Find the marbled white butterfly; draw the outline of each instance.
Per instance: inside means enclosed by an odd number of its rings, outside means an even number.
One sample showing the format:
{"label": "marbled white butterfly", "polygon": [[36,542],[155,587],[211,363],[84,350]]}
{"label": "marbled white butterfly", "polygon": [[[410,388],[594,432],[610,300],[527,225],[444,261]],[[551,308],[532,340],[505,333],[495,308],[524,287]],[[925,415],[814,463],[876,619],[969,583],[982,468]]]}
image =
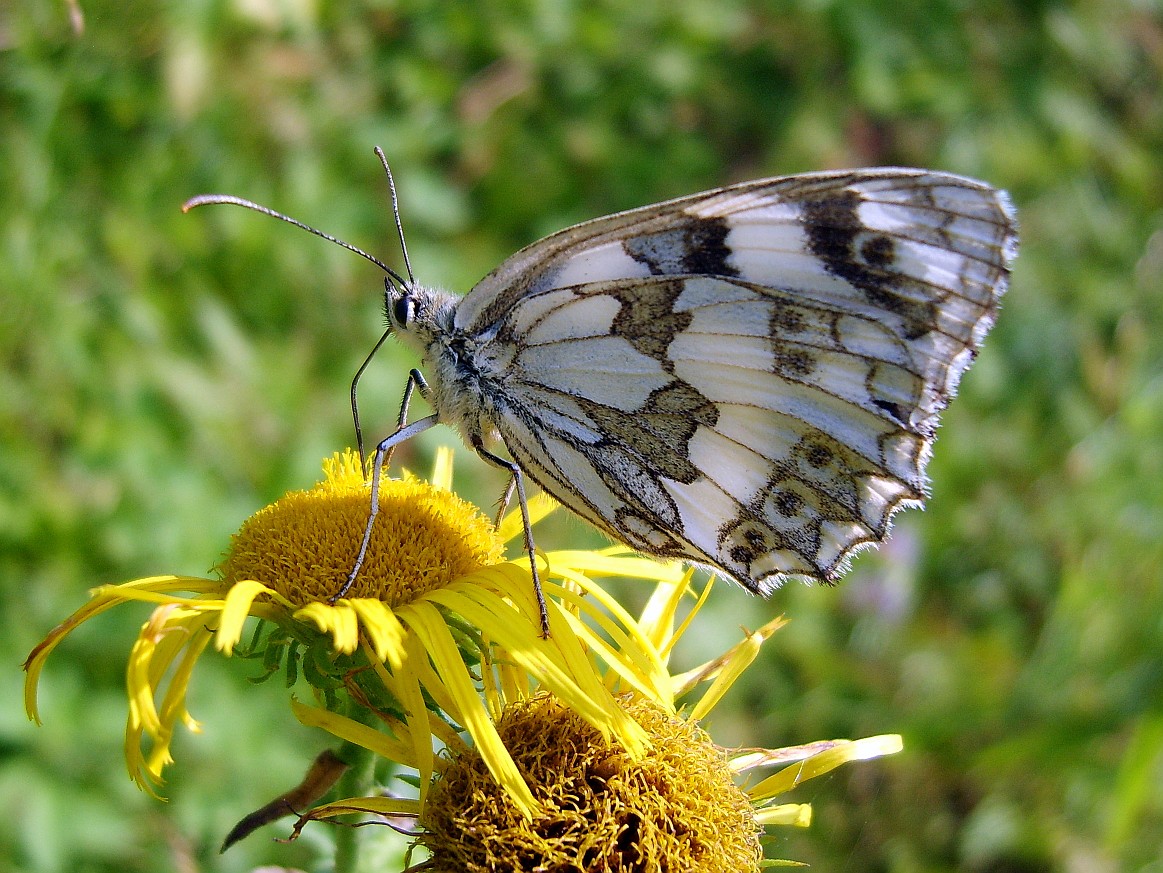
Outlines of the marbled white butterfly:
{"label": "marbled white butterfly", "polygon": [[[833,582],[859,549],[885,540],[895,511],[922,503],[928,490],[925,470],[939,417],[994,320],[1017,247],[1016,217],[1006,194],[973,179],[920,169],[874,168],[779,177],[746,182],[592,220],[552,234],[511,256],[463,297],[419,285],[351,246],[385,270],[387,328],[420,357],[427,378],[412,370],[398,431],[378,446],[376,475],[394,445],[438,423],[451,424],[484,459],[509,470],[526,522],[526,544],[533,554],[522,478],[527,475],[558,501],[615,539],[649,555],[704,564],[765,596],[790,576]],[[405,408],[414,388],[429,401],[434,413],[408,425]],[[239,198],[208,194],[187,203],[235,202],[304,225]],[[493,454],[502,445],[512,462]]]}

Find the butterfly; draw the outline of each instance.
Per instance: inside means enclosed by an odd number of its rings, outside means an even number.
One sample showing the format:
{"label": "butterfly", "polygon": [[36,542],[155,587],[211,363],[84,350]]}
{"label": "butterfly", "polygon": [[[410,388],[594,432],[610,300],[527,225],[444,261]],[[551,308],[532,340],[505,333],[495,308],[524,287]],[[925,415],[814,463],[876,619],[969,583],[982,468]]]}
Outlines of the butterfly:
{"label": "butterfly", "polygon": [[[552,234],[511,256],[462,297],[416,283],[351,246],[384,268],[387,328],[423,362],[410,374],[398,431],[377,446],[376,471],[397,444],[436,424],[451,424],[480,456],[512,474],[503,504],[516,491],[532,559],[524,477],[603,532],[645,554],[701,564],[764,596],[791,576],[833,583],[857,551],[885,540],[896,511],[921,504],[929,493],[926,469],[939,418],[996,317],[1017,249],[1016,215],[1007,194],[974,179],[922,169],[870,168],[769,178],[732,185],[588,221]],[[433,414],[407,424],[407,405],[415,389],[431,404]],[[250,202],[213,194],[188,203],[235,202],[301,224]]]}

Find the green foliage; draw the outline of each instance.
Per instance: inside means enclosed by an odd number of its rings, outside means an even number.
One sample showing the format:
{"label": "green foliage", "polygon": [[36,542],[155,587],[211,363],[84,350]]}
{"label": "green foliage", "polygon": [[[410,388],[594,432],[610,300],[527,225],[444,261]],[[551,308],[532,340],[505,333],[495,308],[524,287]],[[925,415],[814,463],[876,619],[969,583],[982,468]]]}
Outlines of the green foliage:
{"label": "green foliage", "polygon": [[[211,568],[242,518],[285,490],[315,481],[319,459],[351,441],[346,384],[381,329],[379,278],[371,265],[278,223],[226,207],[180,214],[183,199],[207,191],[236,192],[316,224],[397,264],[385,186],[371,146],[383,146],[397,176],[413,262],[421,280],[465,289],[514,249],[573,221],[757,175],[867,164],[916,164],[975,175],[1012,191],[1023,223],[1023,249],[1001,319],[948,415],[933,460],[930,510],[902,517],[891,547],[863,558],[839,590],[789,589],[767,604],[721,588],[715,596],[724,641],[780,609],[794,620],[774,641],[767,671],[709,726],[717,736],[762,745],[901,731],[907,751],[895,759],[852,768],[815,793],[816,824],[777,851],[823,870],[1157,869],[1163,859],[1163,351],[1163,21],[1157,3],[746,2],[742,0],[390,2],[78,2],[85,28],[73,31],[68,1],[34,0],[0,10],[0,542],[5,663],[13,665],[97,583]],[[288,848],[255,837],[213,862],[217,843],[235,819],[296,782],[323,741],[295,725],[274,682],[250,687],[238,661],[200,672],[191,703],[207,732],[179,746],[166,806],[135,793],[121,771],[122,670],[140,616],[125,612],[83,630],[52,658],[43,683],[43,729],[24,724],[14,669],[3,686],[0,869],[22,870],[246,869],[258,863],[319,864],[309,838]],[[371,433],[387,433],[410,360],[393,349],[375,362],[362,394]],[[457,462],[466,490],[487,505],[501,482],[468,456]],[[419,470],[442,433],[409,449],[403,463]]]}

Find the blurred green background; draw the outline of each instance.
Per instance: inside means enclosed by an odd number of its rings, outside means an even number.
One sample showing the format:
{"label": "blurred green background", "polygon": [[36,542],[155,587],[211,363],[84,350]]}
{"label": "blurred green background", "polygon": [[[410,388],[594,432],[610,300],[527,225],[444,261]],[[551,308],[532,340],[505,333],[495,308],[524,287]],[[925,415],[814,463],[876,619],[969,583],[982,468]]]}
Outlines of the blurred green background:
{"label": "blurred green background", "polygon": [[[125,655],[147,610],[119,609],[80,631],[52,657],[42,683],[42,729],[22,715],[20,660],[94,585],[159,573],[206,573],[243,517],[281,493],[316,481],[320,458],[352,442],[346,386],[382,328],[380,274],[364,261],[280,223],[227,207],[180,214],[183,199],[209,190],[240,194],[300,217],[400,265],[376,144],[392,161],[418,279],[464,290],[520,245],[581,219],[751,177],[868,164],[922,165],[981,177],[1012,192],[1022,220],[1022,250],[999,323],[947,415],[931,468],[935,494],[927,511],[901,515],[890,548],[862,556],[839,589],[788,588],[766,603],[720,585],[699,631],[707,656],[779,611],[793,619],[708,725],[722,743],[769,746],[900,731],[905,754],[845,770],[797,797],[817,807],[812,829],[779,838],[769,853],[843,871],[1163,871],[1163,17],[1158,3],[669,0],[480,0],[470,3],[225,0],[180,3],[30,1],[0,7],[0,571],[4,597],[0,694],[0,871],[244,870],[265,862],[321,869],[323,838],[277,845],[269,828],[220,858],[214,850],[234,820],[295,782],[326,739],[296,725],[276,684],[249,686],[255,666],[207,655],[191,694],[205,733],[180,738],[164,805],[138,792],[125,776],[121,746]],[[410,359],[390,348],[375,363],[364,384],[365,418],[374,436],[388,432]],[[463,450],[457,461],[462,490],[489,506],[503,481]],[[441,429],[409,447],[403,463],[424,471],[435,445],[457,441]],[[563,524],[538,540],[546,549],[590,540],[582,524]],[[389,854],[374,869],[400,869]]]}

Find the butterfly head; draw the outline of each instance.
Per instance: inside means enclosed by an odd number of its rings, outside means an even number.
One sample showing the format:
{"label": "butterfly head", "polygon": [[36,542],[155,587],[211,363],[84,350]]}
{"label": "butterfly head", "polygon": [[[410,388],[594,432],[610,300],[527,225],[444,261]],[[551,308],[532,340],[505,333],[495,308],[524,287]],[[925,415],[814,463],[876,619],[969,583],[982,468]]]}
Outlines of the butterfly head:
{"label": "butterfly head", "polygon": [[416,346],[421,351],[426,348],[437,335],[444,334],[451,329],[454,310],[454,298],[449,294],[419,285],[413,282],[401,282],[388,275],[385,279],[384,307],[386,319],[390,330],[407,345]]}

